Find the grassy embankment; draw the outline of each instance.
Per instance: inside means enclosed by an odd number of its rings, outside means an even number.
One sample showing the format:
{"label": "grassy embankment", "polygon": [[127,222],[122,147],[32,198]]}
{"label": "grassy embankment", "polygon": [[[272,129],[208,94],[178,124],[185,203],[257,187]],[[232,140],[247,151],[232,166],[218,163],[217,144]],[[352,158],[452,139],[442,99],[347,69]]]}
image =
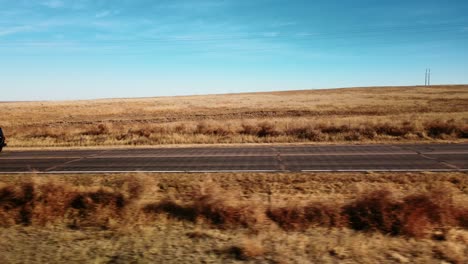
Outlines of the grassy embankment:
{"label": "grassy embankment", "polygon": [[2,113],[1,124],[7,134],[10,147],[85,146],[181,144],[240,143],[254,143],[277,142],[287,143],[302,142],[403,142],[464,141],[468,136],[468,85],[454,86],[359,88],[240,94],[130,99],[118,99],[59,102],[18,102],[1,104]]}
{"label": "grassy embankment", "polygon": [[85,262],[108,263],[175,263],[220,262],[227,263],[241,261],[276,263],[335,263],[340,262],[379,263],[466,263],[468,254],[468,174],[458,173],[400,173],[286,174],[141,174],[123,175],[75,175],[5,176],[0,179],[0,263],[79,263]]}

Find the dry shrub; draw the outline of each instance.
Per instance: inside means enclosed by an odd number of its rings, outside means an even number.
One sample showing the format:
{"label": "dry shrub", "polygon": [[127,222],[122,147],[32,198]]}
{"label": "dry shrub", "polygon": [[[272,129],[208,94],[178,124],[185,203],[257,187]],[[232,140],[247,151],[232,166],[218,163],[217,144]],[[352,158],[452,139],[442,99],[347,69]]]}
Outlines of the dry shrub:
{"label": "dry shrub", "polygon": [[208,220],[215,225],[224,227],[229,226],[233,226],[252,227],[262,221],[262,219],[259,215],[258,208],[248,204],[241,204],[233,205],[219,197],[215,197],[209,194],[198,197],[194,204],[194,209],[196,210],[197,214]]}
{"label": "dry shrub", "polygon": [[232,131],[224,124],[213,123],[209,123],[205,121],[201,121],[203,122],[198,123],[195,130],[195,133],[200,134],[209,135],[222,136],[226,136],[232,134]]}
{"label": "dry shrub", "polygon": [[211,134],[212,130],[212,126],[205,121],[201,122],[196,125],[195,133],[200,134]]}
{"label": "dry shrub", "polygon": [[440,229],[444,230],[450,227],[458,227],[467,228],[468,218],[468,208],[459,206],[454,202],[450,188],[426,193],[410,195],[399,199],[391,190],[380,190],[365,194],[356,200],[342,206],[314,202],[301,205],[295,204],[279,207],[270,207],[267,211],[267,216],[285,230],[303,230],[315,225],[326,227],[347,227],[359,231],[375,231],[395,236],[399,235],[415,237],[427,237],[432,231]]}
{"label": "dry shrub", "polygon": [[445,135],[450,135],[457,134],[461,137],[466,137],[465,131],[462,131],[462,125],[457,125],[453,119],[450,120],[445,121],[439,120],[435,120],[424,124],[424,129],[425,129],[428,136],[435,138],[440,138],[444,136]]}
{"label": "dry shrub", "polygon": [[[123,221],[128,207],[138,196],[134,194],[126,195],[121,192],[112,190],[100,189],[93,191],[83,191],[69,185],[49,183],[42,184],[31,182],[27,182],[16,185],[9,185],[0,189],[0,226],[23,225],[45,225],[49,223],[64,223],[75,228],[86,226],[93,226],[106,228],[110,226],[110,221]],[[134,187],[133,191],[137,191]]]}
{"label": "dry shrub", "polygon": [[320,129],[322,133],[331,134],[337,134],[346,133],[351,131],[351,127],[347,125],[340,125],[340,126],[332,124],[323,124],[323,123],[318,125],[318,129]]}
{"label": "dry shrub", "polygon": [[261,242],[261,241],[249,239],[244,239],[242,242],[227,249],[227,253],[233,255],[235,259],[244,261],[256,259],[264,255],[265,253],[265,249]]}
{"label": "dry shrub", "polygon": [[415,120],[404,121],[392,120],[387,121],[379,120],[352,119],[347,122],[342,117],[338,120],[322,121],[326,119],[294,119],[278,118],[274,120],[254,119],[240,121],[231,119],[223,122],[215,120],[189,121],[185,123],[175,122],[164,124],[152,124],[128,121],[130,124],[101,123],[93,125],[91,121],[85,125],[75,125],[57,126],[43,125],[40,129],[25,126],[21,128],[8,130],[12,144],[41,145],[131,145],[175,144],[184,143],[234,143],[257,142],[298,142],[302,141],[323,142],[380,140],[388,141],[409,140],[431,140],[435,139],[452,140],[464,138],[468,138],[468,125],[464,119],[426,122]]}
{"label": "dry shrub", "polygon": [[375,130],[372,125],[373,124],[368,123],[366,124],[364,124],[359,127],[359,132],[362,137],[370,139],[374,139],[377,135],[376,131]]}
{"label": "dry shrub", "polygon": [[341,226],[341,217],[339,211],[336,206],[334,208],[333,206],[321,203],[311,203],[304,206],[294,205],[293,204],[281,207],[270,207],[267,211],[267,216],[283,228],[287,230],[303,230],[313,225],[317,225],[327,227],[334,227]]}
{"label": "dry shrub", "polygon": [[404,198],[401,211],[399,213],[401,218],[401,227],[396,226],[396,235],[404,235],[416,237],[425,237],[436,225],[443,226],[443,219],[445,212],[443,212],[444,208],[434,202],[432,198],[424,194],[420,194],[418,195],[414,195]]}
{"label": "dry shrub", "polygon": [[258,126],[257,137],[273,137],[278,136],[281,134],[276,128],[275,124],[265,121],[258,124]]}
{"label": "dry shrub", "polygon": [[182,123],[183,124],[180,124],[176,125],[173,129],[174,132],[177,133],[182,134],[187,133],[188,129],[186,125]]}
{"label": "dry shrub", "polygon": [[75,194],[73,189],[71,186],[63,184],[57,184],[48,182],[50,183],[38,185],[40,184],[35,184],[34,201],[33,220],[32,224],[41,226],[45,225],[49,223],[65,221],[69,207],[69,203]]}
{"label": "dry shrub", "polygon": [[10,185],[5,187],[0,190],[0,215],[2,216],[0,220],[0,225],[5,226],[18,224],[27,225],[35,224],[42,225],[52,222],[63,220],[67,210],[67,205],[72,196],[71,190],[65,185],[50,184],[38,185],[32,182],[26,182],[15,186]]}
{"label": "dry shrub", "polygon": [[257,135],[259,131],[259,127],[256,126],[248,123],[242,123],[241,125],[241,129],[237,132],[244,135]]}
{"label": "dry shrub", "polygon": [[81,133],[82,135],[91,136],[97,136],[110,134],[110,130],[108,126],[105,124],[98,124],[98,125],[87,130]]}
{"label": "dry shrub", "polygon": [[458,207],[455,213],[455,215],[458,225],[463,228],[468,229],[468,206],[462,206]]}
{"label": "dry shrub", "polygon": [[129,201],[122,193],[100,189],[96,191],[86,192],[76,192],[75,194],[67,206],[72,209],[71,214],[72,222],[69,226],[73,228],[92,226],[97,226],[103,228],[108,228],[111,220],[117,220],[122,219],[125,207],[129,204]]}
{"label": "dry shrub", "polygon": [[462,226],[464,217],[460,215],[466,214],[466,211],[457,207],[451,197],[450,190],[436,191],[427,193],[410,195],[398,200],[390,191],[384,190],[379,190],[366,195],[343,207],[343,215],[348,219],[350,227],[356,230],[369,231],[378,231],[386,234],[395,235],[403,235],[417,237],[423,237],[427,235],[435,228],[442,228],[450,226]]}
{"label": "dry shrub", "polygon": [[172,128],[168,126],[162,125],[155,125],[157,126],[152,126],[152,127],[147,129],[151,133],[147,136],[152,136],[150,135],[154,133],[161,134],[167,134],[172,133],[173,130],[171,130]]}
{"label": "dry shrub", "polygon": [[57,127],[51,128],[53,127],[46,127],[48,128],[43,128],[41,129],[37,128],[32,130],[28,132],[26,137],[29,138],[51,138],[59,140],[61,139],[62,140],[66,138],[66,134],[62,127]]}
{"label": "dry shrub", "polygon": [[115,139],[118,141],[123,141],[128,139],[129,138],[130,138],[128,133],[121,133],[123,134],[119,134],[115,136]]}
{"label": "dry shrub", "polygon": [[155,177],[144,175],[137,174],[137,175],[130,174],[128,175],[123,175],[118,177],[118,179],[114,179],[110,185],[107,185],[110,191],[118,191],[130,202],[136,201],[146,195],[157,195],[156,191],[157,187],[158,181]]}
{"label": "dry shrub", "polygon": [[144,209],[146,213],[155,214],[164,213],[181,220],[192,221],[205,220],[214,225],[222,228],[233,227],[255,227],[258,223],[263,223],[266,216],[285,230],[304,230],[312,226],[333,227],[347,227],[359,231],[379,232],[395,236],[399,235],[415,237],[427,237],[433,230],[444,230],[450,227],[458,227],[467,228],[468,218],[468,208],[458,206],[452,197],[454,190],[446,189],[400,197],[390,190],[380,190],[365,194],[355,200],[345,204],[315,202],[290,204],[282,206],[271,206],[266,210],[256,205],[238,202],[235,196],[218,188],[211,187],[194,191],[190,196],[186,197],[186,201],[170,199],[166,199],[161,202],[147,205]]}
{"label": "dry shrub", "polygon": [[344,138],[345,140],[350,141],[357,141],[361,140],[362,136],[358,130],[352,130],[352,131],[345,133]]}
{"label": "dry shrub", "polygon": [[32,213],[34,204],[34,192],[35,186],[31,183],[24,183],[18,186],[7,186],[0,189],[0,226],[7,226],[17,224],[22,224],[26,225],[31,224]]}
{"label": "dry shrub", "polygon": [[187,198],[190,202],[177,201],[173,199],[166,199],[159,202],[146,205],[143,210],[147,213],[165,213],[178,219],[191,221],[204,220],[214,225],[222,228],[233,227],[253,227],[263,222],[265,218],[263,212],[259,206],[251,203],[250,204],[239,202],[240,197],[236,197],[233,193],[230,193],[216,186],[210,186],[207,188],[200,188],[196,190]]}
{"label": "dry shrub", "polygon": [[127,144],[134,145],[151,145],[153,143],[152,139],[145,137],[139,137],[137,138],[133,138],[127,142]]}
{"label": "dry shrub", "polygon": [[144,212],[150,214],[156,214],[165,213],[177,219],[182,220],[195,222],[198,216],[198,213],[193,206],[189,205],[184,205],[180,202],[170,199],[164,199],[159,202],[146,205],[143,209]]}
{"label": "dry shrub", "polygon": [[461,198],[455,190],[442,186],[433,191],[413,194],[405,196],[396,195],[392,190],[380,190],[360,195],[357,199],[344,204],[334,201],[326,202],[292,203],[280,206],[274,204],[266,209],[252,200],[243,201],[240,193],[225,190],[211,183],[203,183],[191,192],[176,199],[167,197],[155,203],[150,203],[140,208],[140,199],[146,190],[144,186],[156,184],[148,184],[151,179],[128,177],[113,183],[112,187],[99,188],[89,187],[79,187],[53,182],[41,183],[33,181],[7,185],[0,188],[0,226],[63,224],[73,228],[92,227],[108,228],[124,226],[131,222],[141,221],[139,213],[144,212],[148,216],[160,214],[166,214],[177,219],[191,222],[204,221],[220,228],[249,228],[255,230],[268,223],[266,217],[286,230],[303,230],[313,226],[332,227],[347,227],[359,231],[379,232],[395,236],[426,237],[435,231],[442,232],[437,239],[445,240],[445,231],[452,227],[468,228],[468,207],[453,197]]}
{"label": "dry shrub", "polygon": [[153,132],[150,128],[140,128],[136,129],[130,129],[123,133],[117,134],[115,135],[115,139],[118,141],[126,141],[127,144],[141,145],[150,143],[150,138]]}
{"label": "dry shrub", "polygon": [[464,124],[461,126],[460,133],[460,137],[463,138],[468,138],[468,124]]}
{"label": "dry shrub", "polygon": [[136,135],[134,136],[149,138],[151,136],[152,132],[152,130],[148,127],[141,127],[143,128],[134,129],[130,129],[127,134],[132,135]]}
{"label": "dry shrub", "polygon": [[386,233],[397,235],[401,226],[401,219],[396,213],[400,210],[400,206],[392,196],[391,191],[381,190],[369,194],[347,205],[343,209],[343,214],[348,218],[350,227],[353,229],[363,231],[379,231]]}
{"label": "dry shrub", "polygon": [[415,128],[410,123],[406,122],[405,122],[401,125],[387,123],[379,124],[375,124],[374,128],[377,134],[386,135],[397,137],[402,137],[414,132]]}
{"label": "dry shrub", "polygon": [[286,128],[286,134],[292,136],[294,136],[300,139],[304,139],[312,141],[320,141],[324,140],[324,136],[321,132],[321,131],[309,125],[305,126],[297,127]]}

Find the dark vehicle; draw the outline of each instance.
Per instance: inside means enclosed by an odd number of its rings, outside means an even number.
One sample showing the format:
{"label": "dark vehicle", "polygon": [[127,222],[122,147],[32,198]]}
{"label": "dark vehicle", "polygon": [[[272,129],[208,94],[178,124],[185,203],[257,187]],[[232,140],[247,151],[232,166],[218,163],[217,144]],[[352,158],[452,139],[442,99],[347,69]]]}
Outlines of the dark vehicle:
{"label": "dark vehicle", "polygon": [[1,128],[0,129],[0,152],[2,151],[3,147],[7,146],[7,144],[5,142],[5,137]]}

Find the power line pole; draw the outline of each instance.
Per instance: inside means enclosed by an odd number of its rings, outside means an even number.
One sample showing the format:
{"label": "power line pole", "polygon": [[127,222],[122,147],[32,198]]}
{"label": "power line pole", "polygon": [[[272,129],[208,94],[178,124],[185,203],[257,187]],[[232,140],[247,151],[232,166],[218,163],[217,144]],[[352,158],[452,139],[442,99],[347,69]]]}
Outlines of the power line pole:
{"label": "power line pole", "polygon": [[430,68],[426,68],[425,75],[425,86],[430,86],[431,76],[431,70]]}
{"label": "power line pole", "polygon": [[428,72],[426,67],[425,72],[425,82],[424,86],[427,86],[427,78]]}
{"label": "power line pole", "polygon": [[431,76],[431,70],[429,67],[428,72],[428,86],[430,86]]}

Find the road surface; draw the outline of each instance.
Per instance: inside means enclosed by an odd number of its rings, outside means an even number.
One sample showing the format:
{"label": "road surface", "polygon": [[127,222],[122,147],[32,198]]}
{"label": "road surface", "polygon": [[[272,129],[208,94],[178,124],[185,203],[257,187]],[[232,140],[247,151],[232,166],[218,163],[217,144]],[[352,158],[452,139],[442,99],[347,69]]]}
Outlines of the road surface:
{"label": "road surface", "polygon": [[273,171],[277,172],[312,171],[468,171],[468,144],[439,144],[401,145],[326,145],[270,146],[171,148],[132,149],[85,150],[7,151],[0,153],[0,173],[17,173],[28,172],[51,173],[87,173],[110,172],[133,172],[137,171],[154,172],[213,172],[236,171]]}

